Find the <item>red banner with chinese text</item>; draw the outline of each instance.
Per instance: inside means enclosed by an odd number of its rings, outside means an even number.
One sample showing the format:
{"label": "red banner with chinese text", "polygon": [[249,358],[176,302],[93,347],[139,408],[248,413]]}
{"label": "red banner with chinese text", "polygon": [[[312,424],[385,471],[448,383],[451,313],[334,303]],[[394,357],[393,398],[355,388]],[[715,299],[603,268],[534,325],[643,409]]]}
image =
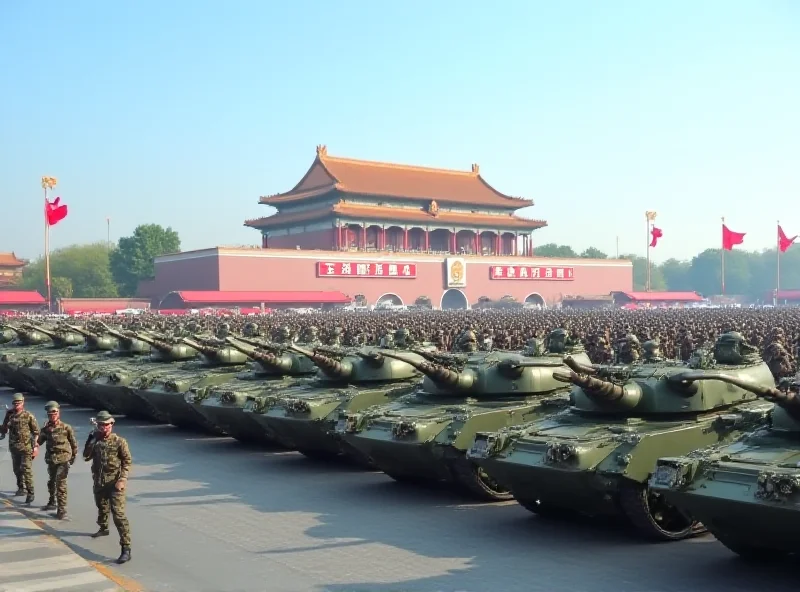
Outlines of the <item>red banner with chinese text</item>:
{"label": "red banner with chinese text", "polygon": [[417,274],[416,264],[400,263],[356,262],[317,262],[317,277],[354,277],[369,278],[373,277],[403,279],[415,278]]}
{"label": "red banner with chinese text", "polygon": [[574,280],[574,268],[570,267],[540,266],[524,266],[518,265],[506,266],[490,266],[490,279],[529,280],[562,281],[570,281]]}

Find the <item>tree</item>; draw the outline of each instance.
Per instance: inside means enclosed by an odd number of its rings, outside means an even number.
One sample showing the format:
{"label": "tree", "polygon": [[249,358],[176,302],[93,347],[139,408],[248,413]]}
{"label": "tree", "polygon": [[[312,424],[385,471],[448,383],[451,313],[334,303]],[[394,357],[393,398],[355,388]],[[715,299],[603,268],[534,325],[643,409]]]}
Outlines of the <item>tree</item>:
{"label": "tree", "polygon": [[535,255],[541,257],[572,258],[576,258],[578,257],[575,251],[570,246],[564,245],[560,245],[553,243],[548,243],[543,245],[542,245],[535,248]]}
{"label": "tree", "polygon": [[690,262],[682,261],[673,258],[666,261],[658,267],[661,271],[666,285],[670,291],[693,291],[694,289],[690,280],[690,272],[691,266]]}
{"label": "tree", "polygon": [[[646,289],[647,267],[647,258],[631,254],[620,255],[620,259],[626,259],[632,261],[633,265],[633,291],[643,291]],[[664,291],[668,289],[661,269],[657,266],[651,264],[650,283],[650,289],[653,291]]]}
{"label": "tree", "polygon": [[607,259],[608,255],[605,253],[594,247],[589,247],[580,254],[580,258],[601,259]]}
{"label": "tree", "polygon": [[139,282],[154,275],[154,258],[161,255],[180,251],[180,239],[178,233],[169,227],[165,229],[157,224],[147,224],[136,227],[132,236],[120,238],[117,250],[112,252],[110,263],[113,276],[119,287],[120,294],[124,296],[131,296],[135,295]]}
{"label": "tree", "polygon": [[[118,296],[118,292],[109,268],[109,252],[105,242],[78,245],[74,245],[53,251],[50,256],[51,282],[51,292],[54,300],[63,297],[97,298]],[[24,271],[22,284],[24,288],[38,291],[46,297],[47,291],[45,277],[45,262],[43,256],[27,266]]]}

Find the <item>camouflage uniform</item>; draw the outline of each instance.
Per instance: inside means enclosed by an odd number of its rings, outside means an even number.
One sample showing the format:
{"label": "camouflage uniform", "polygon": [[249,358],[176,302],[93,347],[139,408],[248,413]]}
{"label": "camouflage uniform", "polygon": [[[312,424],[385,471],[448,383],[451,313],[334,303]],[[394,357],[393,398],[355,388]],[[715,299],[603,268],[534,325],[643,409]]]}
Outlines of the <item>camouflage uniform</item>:
{"label": "camouflage uniform", "polygon": [[[13,471],[16,477],[18,490],[16,495],[22,495],[27,492],[26,504],[34,500],[34,484],[32,470],[32,461],[34,444],[38,438],[40,430],[36,418],[28,411],[23,409],[19,414],[12,409],[7,412],[0,430],[0,434],[9,438],[9,449],[12,460]],[[13,401],[20,401],[24,400],[21,394],[16,394]]]}
{"label": "camouflage uniform", "polygon": [[[44,425],[37,441],[39,445],[46,443],[45,459],[48,469],[48,481],[47,485],[49,494],[48,503],[43,509],[47,510],[57,508],[57,516],[61,518],[65,517],[68,497],[67,490],[67,478],[70,466],[74,463],[78,453],[78,446],[73,427],[58,419],[54,422],[50,420]],[[55,402],[50,402],[45,406],[46,410],[59,409],[59,405]]]}
{"label": "camouflage uniform", "polygon": [[[120,536],[120,545],[123,549],[123,556],[127,550],[129,558],[131,542],[129,523],[125,513],[126,505],[126,490],[117,490],[115,486],[119,481],[127,481],[132,461],[130,450],[126,439],[114,433],[110,433],[105,439],[98,439],[97,432],[92,432],[87,439],[84,450],[84,461],[92,461],[91,468],[93,479],[93,491],[98,513],[97,525],[101,528],[95,536],[105,536],[109,534],[108,529],[109,513]],[[113,420],[108,412],[100,411],[95,421],[102,423]]]}

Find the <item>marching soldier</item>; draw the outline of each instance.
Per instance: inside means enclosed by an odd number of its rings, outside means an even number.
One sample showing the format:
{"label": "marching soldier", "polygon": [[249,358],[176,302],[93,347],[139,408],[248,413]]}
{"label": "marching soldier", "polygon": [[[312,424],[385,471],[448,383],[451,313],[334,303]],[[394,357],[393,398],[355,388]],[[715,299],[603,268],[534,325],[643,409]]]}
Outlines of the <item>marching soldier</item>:
{"label": "marching soldier", "polygon": [[32,503],[34,499],[34,486],[32,470],[32,461],[38,454],[39,446],[37,441],[39,436],[39,428],[35,416],[24,409],[24,395],[16,392],[13,396],[13,408],[8,410],[0,429],[0,440],[9,435],[9,449],[12,460],[13,469],[17,482],[17,490],[14,496],[21,496],[27,494],[25,501],[26,505]]}
{"label": "marching soldier", "polygon": [[121,550],[117,563],[125,563],[131,560],[131,540],[129,523],[125,514],[126,500],[126,486],[132,460],[127,440],[111,431],[116,420],[106,411],[100,411],[95,418],[96,428],[88,437],[84,447],[83,456],[85,461],[92,461],[91,470],[93,478],[93,491],[98,513],[98,531],[91,536],[95,538],[109,535],[109,512],[119,534]]}
{"label": "marching soldier", "polygon": [[42,509],[46,511],[57,509],[56,519],[66,519],[67,497],[67,478],[70,466],[74,464],[78,453],[78,446],[73,427],[60,420],[60,405],[54,401],[49,401],[45,407],[48,417],[48,421],[43,427],[37,441],[39,445],[46,443],[45,459],[48,469],[48,489],[49,495],[48,502]]}

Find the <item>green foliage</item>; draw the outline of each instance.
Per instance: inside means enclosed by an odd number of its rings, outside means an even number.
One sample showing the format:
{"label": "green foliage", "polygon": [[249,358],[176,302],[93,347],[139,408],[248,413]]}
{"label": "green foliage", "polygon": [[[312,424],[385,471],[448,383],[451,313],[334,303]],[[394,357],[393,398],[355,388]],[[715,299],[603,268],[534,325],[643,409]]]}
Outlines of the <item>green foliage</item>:
{"label": "green foliage", "polygon": [[548,243],[534,248],[534,252],[536,256],[541,257],[572,258],[577,258],[578,256],[572,248],[572,247],[565,245],[558,245],[554,243]]}
{"label": "green foliage", "polygon": [[[50,256],[51,290],[54,300],[61,297],[81,297],[85,298],[116,297],[118,292],[109,268],[109,251],[105,242],[70,246],[53,251]],[[22,284],[24,288],[34,290],[46,296],[47,292],[45,277],[45,261],[42,257],[27,266],[24,271]]]}
{"label": "green foliage", "polygon": [[[632,261],[633,265],[633,291],[643,291],[646,289],[647,267],[647,261],[645,257],[629,254],[624,255],[620,255],[620,259],[627,259]],[[659,267],[651,264],[650,285],[652,291],[664,291],[668,289],[664,277],[663,273]]]}
{"label": "green foliage", "polygon": [[112,275],[119,287],[120,294],[124,296],[133,296],[137,289],[139,281],[154,276],[154,266],[153,259],[158,256],[180,251],[180,239],[178,233],[169,227],[165,228],[156,224],[145,224],[137,227],[132,236],[124,237],[119,240],[118,248],[112,253],[110,262]]}

